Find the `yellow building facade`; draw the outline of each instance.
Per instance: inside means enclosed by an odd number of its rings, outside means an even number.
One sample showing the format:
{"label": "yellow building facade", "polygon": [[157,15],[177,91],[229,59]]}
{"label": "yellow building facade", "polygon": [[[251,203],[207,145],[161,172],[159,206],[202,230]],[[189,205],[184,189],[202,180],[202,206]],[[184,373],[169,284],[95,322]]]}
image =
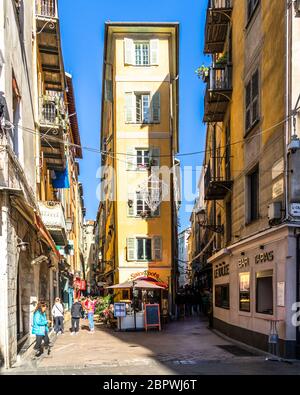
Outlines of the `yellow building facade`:
{"label": "yellow building facade", "polygon": [[[110,284],[115,284],[138,278],[146,278],[162,284],[171,292],[174,286],[175,270],[174,253],[176,246],[176,223],[177,211],[174,199],[174,177],[169,175],[157,175],[163,166],[168,174],[175,164],[174,156],[178,150],[178,24],[124,23],[107,23],[106,28],[106,39],[104,71],[102,112],[103,116],[101,137],[103,174],[102,181],[102,200],[101,209],[104,214],[103,235],[100,240],[104,241],[102,259],[105,263],[105,272],[103,278]],[[163,194],[163,201],[156,206],[154,196],[156,192]],[[118,296],[125,299],[125,294]]]}

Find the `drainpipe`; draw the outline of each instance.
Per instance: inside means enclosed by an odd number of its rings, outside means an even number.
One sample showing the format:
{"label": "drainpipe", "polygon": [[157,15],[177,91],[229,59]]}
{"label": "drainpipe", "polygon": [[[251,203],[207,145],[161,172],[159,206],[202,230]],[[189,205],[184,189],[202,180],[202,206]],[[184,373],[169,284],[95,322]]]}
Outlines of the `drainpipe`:
{"label": "drainpipe", "polygon": [[[285,95],[286,107],[285,116],[286,118],[290,116],[291,102],[291,80],[292,76],[291,69],[291,60],[292,52],[291,54],[292,42],[292,3],[288,0],[286,2],[286,68]],[[285,217],[283,222],[287,222],[289,219],[289,190],[288,153],[288,146],[290,142],[290,130],[291,120],[287,119],[285,123],[285,152],[284,156],[285,182]]]}

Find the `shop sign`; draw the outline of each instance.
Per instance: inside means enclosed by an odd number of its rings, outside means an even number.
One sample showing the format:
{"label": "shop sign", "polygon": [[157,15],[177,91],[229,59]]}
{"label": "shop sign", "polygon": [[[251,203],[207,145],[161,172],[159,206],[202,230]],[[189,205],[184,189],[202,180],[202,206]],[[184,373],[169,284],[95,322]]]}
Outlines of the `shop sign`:
{"label": "shop sign", "polygon": [[229,264],[223,264],[221,267],[217,267],[214,272],[214,278],[216,279],[220,277],[223,277],[229,275]]}
{"label": "shop sign", "polygon": [[278,282],[277,285],[277,306],[281,307],[285,307],[285,282]]}
{"label": "shop sign", "polygon": [[238,267],[241,268],[239,269],[244,268],[250,265],[250,261],[249,257],[244,257],[238,260]]}
{"label": "shop sign", "polygon": [[255,263],[258,264],[273,261],[274,259],[274,255],[273,251],[269,251],[271,252],[262,253],[255,256]]}
{"label": "shop sign", "polygon": [[116,318],[121,317],[126,317],[126,304],[124,303],[114,303],[114,315]]}
{"label": "shop sign", "polygon": [[300,217],[300,203],[293,203],[291,204],[290,205],[290,213],[291,215],[296,217]]}
{"label": "shop sign", "polygon": [[140,277],[148,277],[153,278],[157,280],[161,279],[160,278],[159,274],[155,272],[151,272],[151,271],[146,270],[142,272],[133,273],[130,277],[130,280],[132,280],[136,279]]}

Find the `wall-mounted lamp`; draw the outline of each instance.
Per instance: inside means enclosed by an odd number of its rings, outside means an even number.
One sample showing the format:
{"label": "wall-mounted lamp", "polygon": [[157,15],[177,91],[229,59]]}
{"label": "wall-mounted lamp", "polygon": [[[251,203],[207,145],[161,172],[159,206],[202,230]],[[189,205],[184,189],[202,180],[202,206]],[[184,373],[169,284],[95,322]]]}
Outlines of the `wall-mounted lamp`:
{"label": "wall-mounted lamp", "polygon": [[29,243],[28,242],[24,242],[21,238],[17,237],[17,244],[18,242],[17,246],[20,250],[20,251],[24,252],[26,251],[28,246],[29,246]]}

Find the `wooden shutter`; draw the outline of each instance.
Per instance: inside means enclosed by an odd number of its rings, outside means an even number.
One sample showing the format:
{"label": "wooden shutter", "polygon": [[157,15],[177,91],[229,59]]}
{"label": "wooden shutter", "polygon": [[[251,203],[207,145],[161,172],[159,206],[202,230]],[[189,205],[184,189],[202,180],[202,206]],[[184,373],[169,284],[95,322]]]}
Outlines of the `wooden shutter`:
{"label": "wooden shutter", "polygon": [[136,170],[137,166],[137,159],[136,152],[135,148],[130,147],[128,148],[127,149],[127,157],[126,155],[127,170]]}
{"label": "wooden shutter", "polygon": [[161,93],[157,92],[153,95],[152,100],[152,122],[155,123],[160,123],[160,94]]}
{"label": "wooden shutter", "polygon": [[149,154],[151,166],[156,167],[160,167],[160,149],[155,147],[151,147],[150,150]]}
{"label": "wooden shutter", "polygon": [[110,80],[105,80],[105,101],[110,101],[111,103],[113,99],[112,88],[112,81]]}
{"label": "wooden shutter", "polygon": [[134,43],[132,39],[125,38],[124,41],[124,59],[125,65],[133,65],[135,64],[134,59]]}
{"label": "wooden shutter", "polygon": [[162,258],[162,238],[159,236],[154,236],[152,240],[152,260],[161,260]]}
{"label": "wooden shutter", "polygon": [[157,39],[152,39],[154,40],[150,40],[150,59],[151,65],[158,65],[159,63],[159,40]]}
{"label": "wooden shutter", "polygon": [[[128,210],[128,217],[132,217],[136,216],[136,194],[131,192],[129,192],[128,195],[128,200],[127,204]],[[129,203],[130,201],[132,202],[131,205],[131,207]]]}
{"label": "wooden shutter", "polygon": [[129,237],[131,238],[127,238],[127,260],[130,261],[135,261],[137,256],[136,251],[136,238]]}
{"label": "wooden shutter", "polygon": [[251,80],[246,87],[246,131],[249,129],[252,123],[251,118]]}
{"label": "wooden shutter", "polygon": [[259,111],[258,107],[259,101],[258,102],[259,92],[259,76],[258,69],[254,74],[252,78],[252,120],[252,124],[259,119]]}
{"label": "wooden shutter", "polygon": [[135,121],[135,101],[134,103],[135,96],[133,92],[126,92],[125,95],[125,122],[128,123],[134,123]]}

